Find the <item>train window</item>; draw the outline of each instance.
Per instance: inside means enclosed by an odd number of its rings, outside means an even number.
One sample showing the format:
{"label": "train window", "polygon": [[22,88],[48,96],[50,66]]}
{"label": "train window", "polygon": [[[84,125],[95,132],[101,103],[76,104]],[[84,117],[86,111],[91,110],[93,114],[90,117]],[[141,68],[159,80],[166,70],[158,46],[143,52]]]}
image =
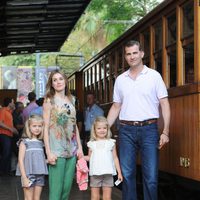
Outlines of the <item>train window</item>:
{"label": "train window", "polygon": [[123,65],[122,61],[122,57],[123,57],[122,53],[122,49],[120,46],[120,50],[118,52],[118,63],[117,70],[118,74],[122,72],[122,63]]}
{"label": "train window", "polygon": [[184,58],[185,74],[185,82],[186,84],[191,83],[195,82],[194,81],[194,44],[192,43],[183,48],[184,52]]}
{"label": "train window", "polygon": [[167,45],[170,45],[175,43],[176,41],[176,13],[175,13],[171,14],[171,15],[167,17]]}
{"label": "train window", "polygon": [[104,90],[104,80],[101,80],[101,101],[103,104],[104,100],[105,93]]}
{"label": "train window", "polygon": [[84,74],[84,86],[87,87],[88,86],[87,83],[87,71],[85,71]]}
{"label": "train window", "polygon": [[116,52],[112,53],[111,58],[111,71],[114,72],[115,64],[115,53]]}
{"label": "train window", "polygon": [[92,66],[91,69],[91,84],[95,83],[94,82],[94,66]]}
{"label": "train window", "polygon": [[110,79],[108,76],[106,79],[106,102],[109,102],[110,98],[110,92],[109,85]]}
{"label": "train window", "polygon": [[183,15],[182,24],[183,22],[182,28],[183,26],[182,34],[182,38],[184,38],[193,34],[194,30],[194,8],[193,3],[194,5],[193,1],[189,1],[191,2],[184,4],[182,10],[183,8]]}
{"label": "train window", "polygon": [[96,64],[96,81],[98,82],[100,78],[99,79],[100,73],[99,64],[100,63]]}
{"label": "train window", "polygon": [[144,39],[143,43],[143,47],[145,54],[145,56],[149,56],[150,52],[150,34],[149,30],[145,30],[143,33],[143,41]]}
{"label": "train window", "polygon": [[99,100],[99,83],[97,83],[99,82],[95,83],[95,88],[96,96],[96,100],[100,101]]}
{"label": "train window", "polygon": [[162,77],[162,52],[160,51],[154,55],[155,61],[155,66],[156,70],[161,74]]}
{"label": "train window", "polygon": [[106,77],[108,77],[110,73],[110,66],[108,57],[106,57]]}
{"label": "train window", "polygon": [[104,62],[103,59],[100,63],[101,69],[101,79],[105,78],[104,77]]}
{"label": "train window", "polygon": [[170,87],[174,87],[176,86],[177,78],[177,74],[176,59],[176,50],[168,52],[168,61],[169,69],[170,83]]}
{"label": "train window", "polygon": [[154,42],[155,40],[155,51],[158,51],[162,49],[162,21],[161,20],[154,25],[155,38]]}
{"label": "train window", "polygon": [[91,84],[91,68],[89,68],[88,71],[88,86],[92,85]]}

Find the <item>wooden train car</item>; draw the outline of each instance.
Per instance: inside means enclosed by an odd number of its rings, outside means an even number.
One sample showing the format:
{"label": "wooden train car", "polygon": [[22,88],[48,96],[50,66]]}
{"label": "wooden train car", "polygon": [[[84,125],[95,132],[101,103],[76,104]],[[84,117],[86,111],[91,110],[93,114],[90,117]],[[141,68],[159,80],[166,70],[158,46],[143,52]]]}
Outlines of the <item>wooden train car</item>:
{"label": "wooden train car", "polygon": [[[84,94],[89,90],[95,91],[98,102],[107,112],[112,103],[112,95],[114,82],[117,76],[128,68],[124,58],[124,43],[131,39],[140,41],[145,51],[144,62],[149,67],[157,70],[162,76],[168,88],[169,98],[172,112],[170,130],[170,143],[160,151],[160,170],[161,174],[169,175],[173,184],[180,182],[183,184],[190,183],[185,187],[197,185],[198,190],[200,190],[200,96],[200,0],[166,0],[131,28],[82,67],[80,70],[69,77],[70,84],[70,88],[74,90],[79,99],[84,99]],[[162,129],[162,119],[159,124]],[[179,198],[182,199],[191,199],[189,198]],[[83,109],[83,102],[81,107]]]}

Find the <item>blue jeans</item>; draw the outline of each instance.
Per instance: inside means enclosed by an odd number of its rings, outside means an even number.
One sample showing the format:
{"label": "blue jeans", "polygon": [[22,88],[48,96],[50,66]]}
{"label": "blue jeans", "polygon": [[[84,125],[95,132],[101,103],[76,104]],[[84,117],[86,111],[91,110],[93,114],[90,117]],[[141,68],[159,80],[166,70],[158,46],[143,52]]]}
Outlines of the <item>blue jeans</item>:
{"label": "blue jeans", "polygon": [[157,200],[157,194],[158,172],[158,151],[159,137],[157,125],[156,123],[140,127],[138,126],[120,125],[119,136],[120,159],[120,163],[124,179],[122,187],[122,200],[137,200],[136,187],[136,167],[137,153],[140,152],[141,161],[143,177],[143,186],[144,200]]}

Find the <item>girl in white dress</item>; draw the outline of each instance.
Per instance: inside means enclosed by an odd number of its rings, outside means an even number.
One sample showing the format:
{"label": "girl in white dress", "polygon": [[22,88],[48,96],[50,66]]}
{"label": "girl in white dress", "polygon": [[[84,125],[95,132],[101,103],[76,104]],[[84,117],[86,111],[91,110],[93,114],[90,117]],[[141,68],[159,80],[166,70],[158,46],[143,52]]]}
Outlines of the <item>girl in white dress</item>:
{"label": "girl in white dress", "polygon": [[94,122],[92,126],[91,132],[91,136],[90,141],[86,144],[89,148],[89,172],[90,178],[91,196],[91,200],[100,200],[100,190],[102,187],[103,193],[103,200],[111,200],[112,187],[114,186],[113,181],[113,176],[117,174],[118,176],[118,180],[121,181],[123,180],[116,149],[115,140],[111,138],[111,132],[106,118],[104,117],[97,117]]}

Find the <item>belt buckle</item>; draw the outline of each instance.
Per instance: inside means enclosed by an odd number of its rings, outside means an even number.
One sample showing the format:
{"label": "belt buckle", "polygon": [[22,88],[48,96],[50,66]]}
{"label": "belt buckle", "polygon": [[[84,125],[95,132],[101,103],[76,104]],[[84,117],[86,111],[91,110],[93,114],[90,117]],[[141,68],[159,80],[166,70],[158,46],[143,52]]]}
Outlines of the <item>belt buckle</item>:
{"label": "belt buckle", "polygon": [[138,126],[140,124],[138,123],[140,122],[137,121],[133,122],[134,127],[135,126]]}

